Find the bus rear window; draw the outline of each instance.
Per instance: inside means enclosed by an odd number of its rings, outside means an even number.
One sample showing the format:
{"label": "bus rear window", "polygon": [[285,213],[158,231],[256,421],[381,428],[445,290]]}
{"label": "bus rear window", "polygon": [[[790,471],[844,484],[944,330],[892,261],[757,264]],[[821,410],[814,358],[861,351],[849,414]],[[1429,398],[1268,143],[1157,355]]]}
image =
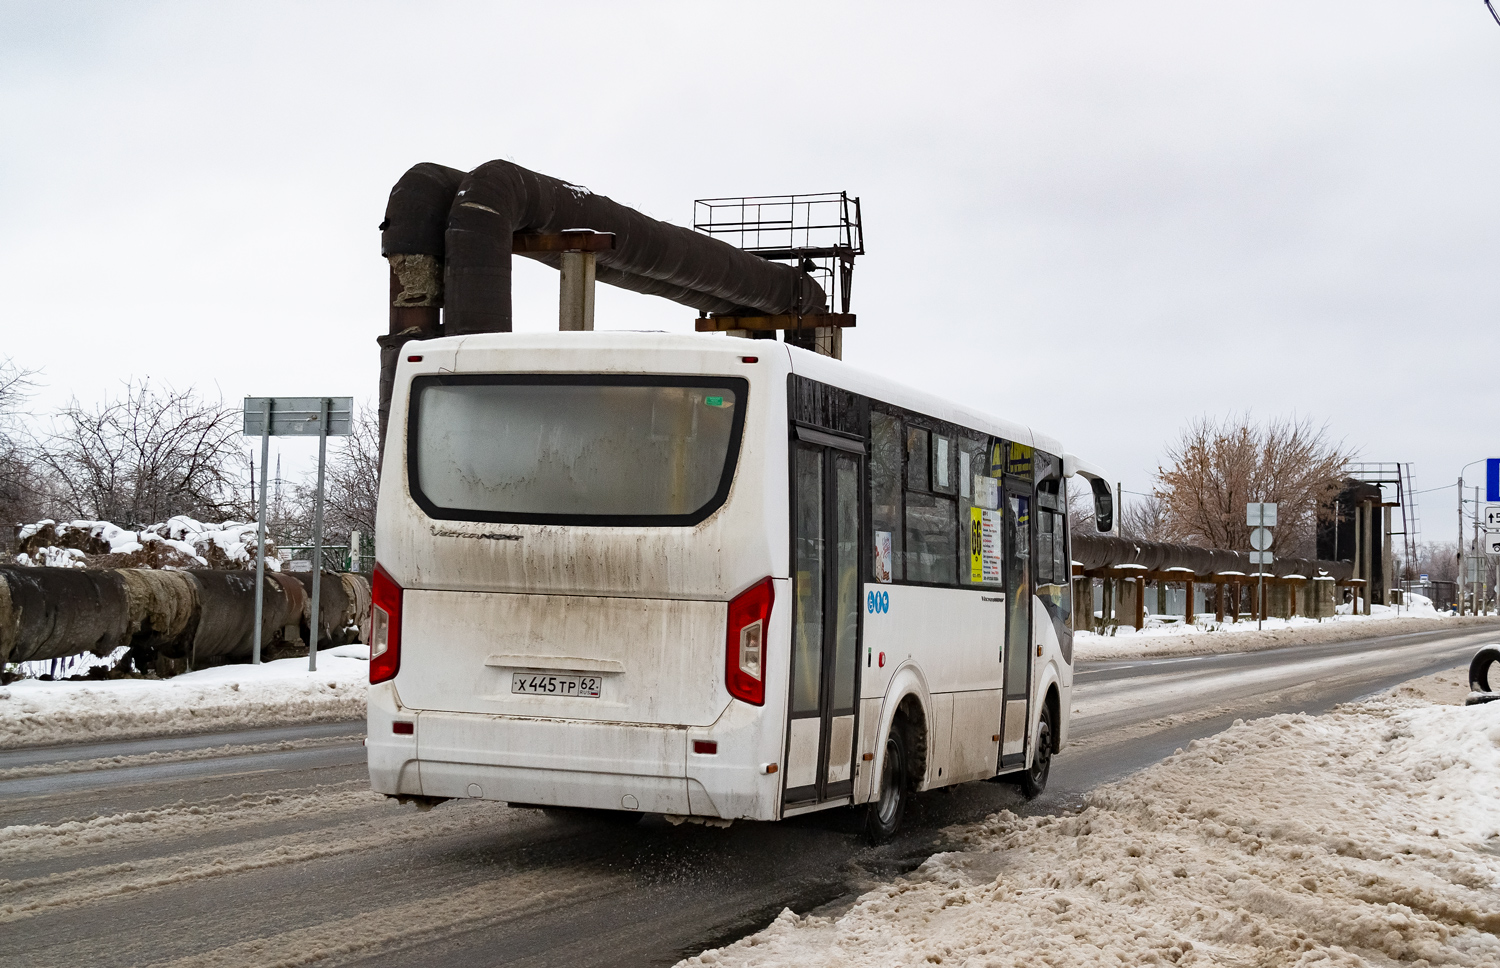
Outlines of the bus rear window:
{"label": "bus rear window", "polygon": [[422,376],[413,380],[408,438],[408,468],[413,497],[429,516],[440,519],[494,522],[614,525],[692,525],[711,515],[727,497],[740,447],[748,382],[740,378],[585,375]]}

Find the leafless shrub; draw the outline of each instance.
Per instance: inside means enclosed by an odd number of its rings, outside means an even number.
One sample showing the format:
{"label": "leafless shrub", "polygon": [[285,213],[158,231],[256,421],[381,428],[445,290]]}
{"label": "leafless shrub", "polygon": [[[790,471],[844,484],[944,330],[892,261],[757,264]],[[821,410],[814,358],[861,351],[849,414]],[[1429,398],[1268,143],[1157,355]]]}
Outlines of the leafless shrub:
{"label": "leafless shrub", "polygon": [[183,514],[204,520],[221,520],[246,514],[235,488],[241,483],[234,469],[239,460],[239,409],[201,400],[193,390],[157,389],[144,381],[127,383],[124,397],[87,408],[75,399],[57,418],[55,430],[38,452],[38,460],[55,478],[60,509],[78,517],[111,521],[125,527],[139,527]]}
{"label": "leafless shrub", "polygon": [[1326,427],[1315,427],[1309,419],[1277,418],[1261,426],[1245,415],[1218,421],[1205,415],[1189,424],[1166,450],[1166,461],[1156,472],[1155,491],[1163,510],[1163,534],[1167,539],[1232,550],[1249,549],[1249,530],[1244,509],[1249,502],[1276,501],[1279,520],[1271,550],[1287,555],[1312,557],[1318,511],[1342,485],[1344,467],[1356,455],[1328,439]]}

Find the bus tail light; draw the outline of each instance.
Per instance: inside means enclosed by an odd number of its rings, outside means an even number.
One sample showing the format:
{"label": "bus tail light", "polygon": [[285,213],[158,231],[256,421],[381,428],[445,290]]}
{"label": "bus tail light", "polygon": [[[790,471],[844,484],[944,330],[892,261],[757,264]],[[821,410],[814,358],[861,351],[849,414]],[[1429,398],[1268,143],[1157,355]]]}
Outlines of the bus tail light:
{"label": "bus tail light", "polygon": [[765,704],[765,642],[774,599],[774,586],[768,577],[735,597],[729,604],[726,646],[726,686],[733,697],[757,706]]}
{"label": "bus tail light", "polygon": [[373,573],[371,587],[372,609],[369,680],[373,685],[394,678],[399,670],[401,617],[403,590],[377,562]]}

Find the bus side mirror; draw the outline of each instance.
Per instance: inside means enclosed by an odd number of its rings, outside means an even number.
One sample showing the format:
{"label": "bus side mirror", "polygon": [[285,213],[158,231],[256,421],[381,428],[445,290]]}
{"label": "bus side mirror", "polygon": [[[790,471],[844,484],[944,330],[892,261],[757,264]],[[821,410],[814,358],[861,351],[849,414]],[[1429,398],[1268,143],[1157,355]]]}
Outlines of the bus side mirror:
{"label": "bus side mirror", "polygon": [[1094,499],[1094,514],[1096,530],[1102,533],[1112,532],[1114,524],[1114,499],[1113,494],[1107,482],[1099,478],[1091,478],[1090,483]]}

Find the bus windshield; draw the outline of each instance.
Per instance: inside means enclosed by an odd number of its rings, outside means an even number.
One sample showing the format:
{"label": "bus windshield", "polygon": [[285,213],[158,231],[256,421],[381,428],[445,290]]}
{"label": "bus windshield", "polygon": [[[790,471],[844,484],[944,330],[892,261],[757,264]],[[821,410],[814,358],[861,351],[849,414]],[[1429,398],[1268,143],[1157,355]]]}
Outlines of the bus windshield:
{"label": "bus windshield", "polygon": [[413,496],[429,517],[490,522],[691,525],[713,513],[727,497],[739,450],[747,383],[741,378],[580,375],[421,376],[413,380],[407,462]]}

